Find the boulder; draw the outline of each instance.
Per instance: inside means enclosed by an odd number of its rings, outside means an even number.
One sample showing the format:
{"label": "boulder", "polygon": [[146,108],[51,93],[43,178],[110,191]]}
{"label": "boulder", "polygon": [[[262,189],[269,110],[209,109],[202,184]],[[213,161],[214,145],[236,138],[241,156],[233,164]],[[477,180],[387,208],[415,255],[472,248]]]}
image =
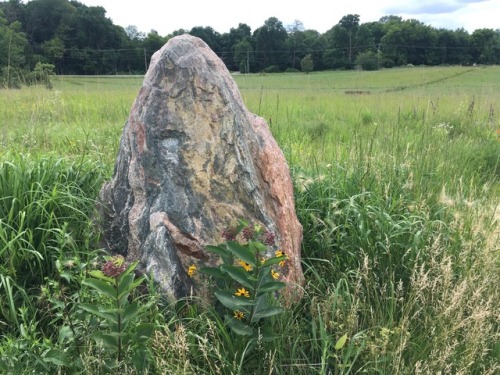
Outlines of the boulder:
{"label": "boulder", "polygon": [[300,256],[302,229],[295,212],[292,182],[285,158],[273,137],[265,120],[249,112],[244,105],[236,83],[222,61],[201,39],[187,35],[171,38],[167,44],[153,55],[150,66],[123,130],[113,178],[102,187],[100,194],[104,246],[112,253],[122,254],[129,260],[140,260],[144,272],[151,273],[163,291],[174,298],[179,298],[193,293],[192,282],[187,273],[190,265],[214,264],[215,260],[205,249],[206,245],[221,243],[221,229],[240,218],[262,226],[275,235],[277,246],[288,255],[289,260],[283,274],[288,293],[299,295],[303,277]]}

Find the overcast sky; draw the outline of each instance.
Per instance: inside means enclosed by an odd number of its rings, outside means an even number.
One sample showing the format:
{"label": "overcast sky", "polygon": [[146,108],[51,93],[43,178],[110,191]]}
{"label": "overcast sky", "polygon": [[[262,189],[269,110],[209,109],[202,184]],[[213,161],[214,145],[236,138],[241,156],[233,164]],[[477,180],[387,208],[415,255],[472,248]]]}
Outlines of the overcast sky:
{"label": "overcast sky", "polygon": [[379,20],[384,15],[397,15],[405,19],[416,19],[435,28],[444,28],[454,30],[462,27],[471,33],[475,30],[481,28],[500,29],[500,0],[326,0],[290,0],[286,1],[260,0],[239,1],[221,0],[142,0],[138,1],[108,0],[78,0],[83,3],[90,6],[100,5],[106,9],[108,17],[112,19],[113,23],[125,27],[133,24],[141,31],[147,33],[154,28],[162,37],[182,28],[189,31],[194,26],[209,26],[219,33],[227,33],[232,28],[236,28],[239,23],[244,23],[251,27],[252,31],[262,26],[269,17],[277,17],[285,27],[297,20],[301,21],[306,29],[311,29],[324,33],[339,22],[342,17],[348,14],[359,14],[361,23]]}

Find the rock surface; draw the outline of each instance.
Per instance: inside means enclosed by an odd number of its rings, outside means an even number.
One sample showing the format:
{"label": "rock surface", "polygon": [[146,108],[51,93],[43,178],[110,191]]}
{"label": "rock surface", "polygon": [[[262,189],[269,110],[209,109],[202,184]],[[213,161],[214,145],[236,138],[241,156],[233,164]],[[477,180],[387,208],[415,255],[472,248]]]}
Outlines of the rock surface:
{"label": "rock surface", "polygon": [[282,276],[288,286],[287,293],[299,293],[303,278],[300,259],[302,228],[295,214],[292,183],[285,158],[274,139],[265,120],[249,112],[244,105],[236,84],[224,64],[202,40],[186,34],[172,39],[152,57],[151,64],[124,128],[113,178],[103,186],[100,194],[104,243],[110,252],[123,254],[130,260],[139,259],[145,271],[151,272],[163,290],[175,299],[192,293],[191,281],[186,272],[190,264],[208,264],[214,261],[203,246],[221,243],[220,230],[238,218],[261,224],[275,234],[279,248],[290,257]]}

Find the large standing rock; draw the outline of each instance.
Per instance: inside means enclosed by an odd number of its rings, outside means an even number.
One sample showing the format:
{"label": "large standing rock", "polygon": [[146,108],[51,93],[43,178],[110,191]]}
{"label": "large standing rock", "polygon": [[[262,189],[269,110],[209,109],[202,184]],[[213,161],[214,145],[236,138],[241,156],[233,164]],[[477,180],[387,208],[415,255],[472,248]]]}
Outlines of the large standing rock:
{"label": "large standing rock", "polygon": [[141,263],[167,293],[176,298],[190,294],[192,286],[185,270],[193,263],[209,263],[213,261],[203,246],[221,242],[220,230],[236,219],[244,219],[262,225],[275,234],[280,247],[290,258],[284,277],[291,291],[303,281],[300,259],[302,228],[295,215],[292,185],[286,161],[264,120],[248,112],[243,103],[237,86],[223,63],[202,40],[188,35],[183,35],[172,39],[154,55],[123,132],[113,178],[100,190],[103,213],[104,243],[111,252],[124,254],[129,259],[140,259]]}

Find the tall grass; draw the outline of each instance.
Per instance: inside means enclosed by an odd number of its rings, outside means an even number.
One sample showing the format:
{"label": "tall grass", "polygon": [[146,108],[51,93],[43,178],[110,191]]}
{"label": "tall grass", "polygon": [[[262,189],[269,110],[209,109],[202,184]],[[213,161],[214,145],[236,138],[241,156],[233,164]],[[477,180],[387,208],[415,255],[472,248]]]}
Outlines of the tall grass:
{"label": "tall grass", "polygon": [[[275,342],[262,342],[249,352],[245,341],[233,334],[209,302],[195,297],[169,304],[158,297],[150,284],[150,298],[157,298],[146,319],[156,324],[156,332],[149,345],[150,373],[203,374],[496,374],[500,358],[499,226],[500,121],[499,68],[452,67],[399,69],[376,72],[333,72],[314,74],[241,75],[235,77],[248,108],[266,119],[290,164],[294,181],[297,213],[305,231],[302,252],[305,275],[304,298],[274,320]],[[0,271],[0,364],[0,370],[24,372],[99,373],[104,371],[106,353],[87,340],[97,325],[78,312],[78,304],[94,298],[77,281],[91,267],[98,236],[91,225],[94,200],[102,181],[110,176],[120,133],[140,83],[140,78],[61,78],[54,82],[54,91],[30,89],[0,93],[0,148],[3,162],[0,167],[0,232],[2,264]],[[57,262],[70,258],[80,259],[69,284],[61,280]],[[42,298],[49,285],[64,285],[66,299]],[[79,366],[68,368],[56,356],[62,345]],[[64,334],[69,318],[73,318],[78,340]],[[125,360],[119,372],[137,373]],[[348,93],[361,90],[362,96]]]}

